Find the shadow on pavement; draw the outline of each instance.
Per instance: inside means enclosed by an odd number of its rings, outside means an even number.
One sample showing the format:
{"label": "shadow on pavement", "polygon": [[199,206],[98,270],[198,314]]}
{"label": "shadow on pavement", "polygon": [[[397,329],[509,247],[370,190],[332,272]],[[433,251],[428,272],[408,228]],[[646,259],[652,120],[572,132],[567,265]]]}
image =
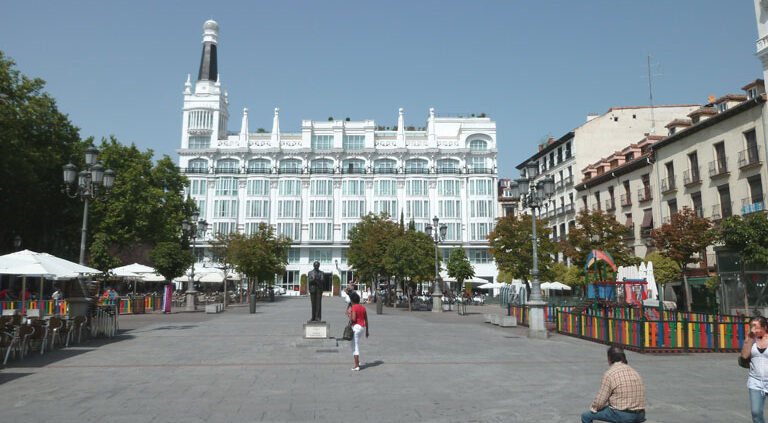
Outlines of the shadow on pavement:
{"label": "shadow on pavement", "polygon": [[[126,333],[128,331],[119,331],[118,334],[110,338],[93,338],[85,340],[79,344],[70,345],[70,347],[64,348],[58,347],[52,350],[47,349],[42,356],[39,350],[35,350],[27,353],[25,357],[20,359],[16,357],[9,359],[5,369],[22,368],[41,368],[74,357],[96,350],[100,347],[110,344],[124,341],[136,338]],[[21,377],[32,373],[18,373]]]}
{"label": "shadow on pavement", "polygon": [[365,369],[378,366],[383,364],[385,363],[381,360],[377,360],[372,362],[371,362],[360,366],[361,369]]}
{"label": "shadow on pavement", "polygon": [[196,327],[199,325],[177,325],[173,326],[165,326],[159,327],[152,329],[153,331],[160,330],[182,330],[191,329]]}
{"label": "shadow on pavement", "polygon": [[33,373],[12,373],[0,372],[0,385],[25,376],[31,375]]}

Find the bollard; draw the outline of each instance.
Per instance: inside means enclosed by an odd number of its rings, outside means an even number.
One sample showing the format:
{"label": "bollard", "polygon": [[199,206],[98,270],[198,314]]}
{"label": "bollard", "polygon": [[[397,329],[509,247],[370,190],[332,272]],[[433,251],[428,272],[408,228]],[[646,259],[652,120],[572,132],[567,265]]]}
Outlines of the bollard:
{"label": "bollard", "polygon": [[256,308],[256,295],[255,293],[251,293],[249,296],[249,304],[250,314],[255,314]]}
{"label": "bollard", "polygon": [[379,315],[383,314],[383,291],[380,291],[376,297],[376,313]]}

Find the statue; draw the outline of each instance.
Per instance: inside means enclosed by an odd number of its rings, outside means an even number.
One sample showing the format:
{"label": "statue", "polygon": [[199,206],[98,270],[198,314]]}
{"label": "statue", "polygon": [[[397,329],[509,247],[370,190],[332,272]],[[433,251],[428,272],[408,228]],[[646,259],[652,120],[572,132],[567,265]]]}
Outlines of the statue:
{"label": "statue", "polygon": [[313,264],[313,270],[309,271],[307,275],[308,288],[310,293],[312,317],[311,317],[310,321],[317,322],[321,322],[321,304],[323,289],[323,283],[326,277],[325,273],[319,270],[320,263],[316,260]]}

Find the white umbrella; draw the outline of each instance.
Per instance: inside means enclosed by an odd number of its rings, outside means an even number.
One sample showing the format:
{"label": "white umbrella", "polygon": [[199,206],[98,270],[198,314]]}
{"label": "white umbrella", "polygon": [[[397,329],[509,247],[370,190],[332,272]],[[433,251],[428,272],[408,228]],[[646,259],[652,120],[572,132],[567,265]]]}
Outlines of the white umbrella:
{"label": "white umbrella", "polygon": [[572,288],[569,286],[559,282],[551,282],[549,288],[551,290],[565,290],[570,291]]}
{"label": "white umbrella", "polygon": [[502,287],[504,285],[500,283],[492,283],[488,282],[476,288],[481,289],[493,289]]}
{"label": "white umbrella", "polygon": [[78,277],[81,274],[91,274],[100,273],[99,270],[85,266],[45,253],[39,253],[28,250],[20,251],[0,256],[0,274],[7,274],[27,276],[45,277],[51,279],[70,279]]}
{"label": "white umbrella", "polygon": [[551,289],[551,283],[549,282],[543,282],[545,283],[540,283],[540,289],[544,290],[548,290]]}

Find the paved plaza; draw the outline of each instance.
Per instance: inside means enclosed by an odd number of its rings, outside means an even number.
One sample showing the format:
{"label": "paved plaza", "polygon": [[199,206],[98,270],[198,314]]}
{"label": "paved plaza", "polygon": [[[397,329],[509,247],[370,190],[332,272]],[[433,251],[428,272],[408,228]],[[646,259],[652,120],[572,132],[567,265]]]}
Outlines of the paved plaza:
{"label": "paved plaza", "polygon": [[[110,340],[91,340],[84,344],[11,363],[0,371],[0,414],[6,422],[286,422],[575,422],[594,397],[607,364],[605,346],[560,335],[544,340],[527,339],[525,328],[498,328],[482,322],[482,311],[503,312],[498,306],[470,307],[471,315],[459,316],[453,313],[410,312],[386,308],[383,315],[375,315],[375,306],[368,306],[372,337],[361,341],[361,372],[353,372],[349,342],[301,340],[301,324],[310,317],[309,298],[279,298],[275,303],[259,303],[256,315],[248,314],[247,307],[235,306],[221,314],[185,313],[120,316],[120,335]],[[629,352],[628,360],[645,379],[648,422],[750,422],[745,371],[737,366],[736,354],[643,355]],[[323,298],[323,316],[331,325],[332,333],[339,337],[344,326],[344,304],[340,298]]]}

